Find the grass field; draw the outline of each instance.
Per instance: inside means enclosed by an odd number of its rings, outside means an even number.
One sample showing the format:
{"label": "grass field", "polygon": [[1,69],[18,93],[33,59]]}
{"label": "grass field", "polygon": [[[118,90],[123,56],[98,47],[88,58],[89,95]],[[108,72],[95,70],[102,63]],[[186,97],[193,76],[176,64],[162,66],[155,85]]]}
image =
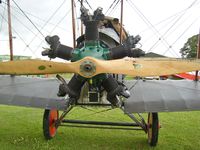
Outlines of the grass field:
{"label": "grass field", "polygon": [[[199,116],[200,112],[193,112],[171,113],[160,113],[159,117],[162,127],[160,130],[159,141],[157,147],[153,148],[150,148],[147,143],[147,135],[142,131],[113,130],[103,129],[89,129],[66,127],[60,127],[56,136],[53,140],[47,141],[44,138],[42,132],[42,124],[43,110],[37,109],[17,107],[6,106],[0,105],[0,150],[13,150],[17,149],[22,150],[27,149],[58,150],[62,149],[71,150],[114,150],[145,150],[149,149],[162,150],[195,150],[200,149],[200,120]],[[75,108],[69,116],[70,118],[74,118],[78,119],[82,118],[86,118],[87,115],[90,120],[96,120],[94,119],[112,121],[130,120],[119,110],[114,110],[101,114],[91,115],[92,113],[81,108]]]}

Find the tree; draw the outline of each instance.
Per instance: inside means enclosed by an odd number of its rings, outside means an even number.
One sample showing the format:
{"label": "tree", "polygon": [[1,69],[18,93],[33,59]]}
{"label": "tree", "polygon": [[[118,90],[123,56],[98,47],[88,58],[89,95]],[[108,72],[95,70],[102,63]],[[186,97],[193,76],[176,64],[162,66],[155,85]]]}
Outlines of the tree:
{"label": "tree", "polygon": [[189,38],[188,39],[186,43],[184,44],[183,48],[180,49],[181,56],[184,58],[196,58],[197,52],[198,39],[198,35],[195,35]]}

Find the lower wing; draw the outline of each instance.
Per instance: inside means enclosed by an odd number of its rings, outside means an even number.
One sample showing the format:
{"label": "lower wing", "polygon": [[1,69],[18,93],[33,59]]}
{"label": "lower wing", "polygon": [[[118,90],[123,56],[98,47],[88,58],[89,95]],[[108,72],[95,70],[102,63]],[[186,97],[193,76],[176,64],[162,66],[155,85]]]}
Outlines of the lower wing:
{"label": "lower wing", "polygon": [[[125,100],[124,107],[126,113],[141,112],[154,112],[177,111],[183,111],[200,110],[200,82],[191,81],[187,80],[149,80],[145,81],[141,80],[135,80],[131,81],[126,81],[125,84],[129,89],[131,93],[131,97]],[[21,106],[30,107],[42,108],[47,109],[53,109],[64,110],[66,102],[63,98],[57,97],[57,93],[59,84],[56,79],[46,79],[25,77],[21,77],[13,76],[15,77],[7,76],[0,76],[0,104]]]}
{"label": "lower wing", "polygon": [[131,87],[130,91],[131,95],[129,99],[125,101],[125,112],[127,113],[140,112],[160,112],[183,111],[200,110],[200,82],[198,82],[187,80],[149,80],[145,81],[140,80],[136,81],[128,81],[125,83],[130,89]]}
{"label": "lower wing", "polygon": [[59,84],[57,80],[55,79],[47,79],[26,77],[8,76],[0,76],[0,104],[11,105],[40,108],[49,109],[53,109],[64,110],[65,108],[65,101],[63,98],[59,98],[57,95]]}

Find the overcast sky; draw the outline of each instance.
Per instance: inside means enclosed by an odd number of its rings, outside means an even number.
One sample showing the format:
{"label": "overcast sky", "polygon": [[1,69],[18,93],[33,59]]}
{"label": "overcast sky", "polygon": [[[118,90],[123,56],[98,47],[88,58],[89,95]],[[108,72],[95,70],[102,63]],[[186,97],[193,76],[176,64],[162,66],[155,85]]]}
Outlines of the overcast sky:
{"label": "overcast sky", "polygon": [[[139,34],[142,38],[141,42],[143,50],[147,52],[151,51],[169,56],[177,57],[180,56],[179,51],[186,41],[188,37],[199,33],[200,21],[199,11],[200,9],[200,0],[128,0],[124,0],[124,26],[130,35],[135,35]],[[43,36],[50,35],[59,35],[63,44],[72,46],[72,37],[71,14],[71,0],[15,0],[14,2],[11,0],[12,23],[14,54],[21,55],[30,55],[34,57],[39,57],[43,47],[48,47],[44,40]],[[2,0],[2,4],[0,4],[0,54],[9,54],[7,20],[6,0]],[[114,0],[87,0],[94,11],[98,7],[102,7],[106,15],[120,18],[120,7],[119,3],[114,9],[107,11]],[[40,34],[36,29],[17,7],[15,1],[41,32]],[[78,18],[80,14],[79,9],[79,3],[75,0],[76,4],[76,23],[80,25],[80,21]],[[80,27],[76,26],[78,37],[80,34]],[[92,12],[92,11],[86,2],[84,5]]]}

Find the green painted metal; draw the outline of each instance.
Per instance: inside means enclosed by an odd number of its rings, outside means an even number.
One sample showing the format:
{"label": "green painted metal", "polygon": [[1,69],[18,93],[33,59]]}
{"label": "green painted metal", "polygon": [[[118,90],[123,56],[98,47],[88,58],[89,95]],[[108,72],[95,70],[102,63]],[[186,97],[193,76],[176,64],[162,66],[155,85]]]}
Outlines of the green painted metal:
{"label": "green painted metal", "polygon": [[[106,60],[110,59],[108,54],[109,52],[109,50],[107,46],[99,41],[85,41],[83,47],[79,49],[80,48],[76,48],[73,52],[72,58],[72,62],[74,62],[84,58],[85,57],[90,56],[99,59]],[[95,87],[99,87],[101,82],[106,78],[106,74],[100,74],[88,80],[88,82],[89,84],[94,86]]]}
{"label": "green painted metal", "polygon": [[111,58],[108,57],[109,49],[103,44],[99,42],[101,41],[85,41],[83,47],[79,49],[77,48],[73,51],[72,62],[77,61],[84,58],[84,57],[89,56],[99,59],[107,60]]}

